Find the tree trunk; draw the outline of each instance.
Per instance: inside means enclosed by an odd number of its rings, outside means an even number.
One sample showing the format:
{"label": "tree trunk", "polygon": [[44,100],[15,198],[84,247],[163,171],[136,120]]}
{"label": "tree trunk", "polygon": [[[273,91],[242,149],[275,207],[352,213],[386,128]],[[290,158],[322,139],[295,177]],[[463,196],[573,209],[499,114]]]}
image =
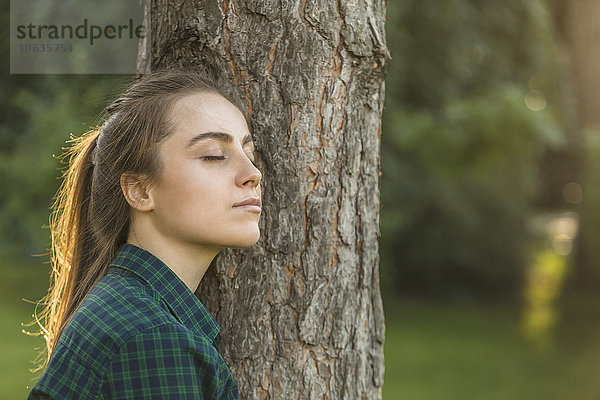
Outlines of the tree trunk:
{"label": "tree trunk", "polygon": [[596,0],[568,0],[554,3],[554,11],[557,28],[567,62],[567,70],[570,74],[574,88],[568,102],[575,111],[575,116],[570,139],[571,145],[578,152],[584,169],[581,179],[583,186],[583,200],[579,208],[581,223],[575,245],[575,282],[578,287],[598,287],[600,283],[600,269],[598,265],[598,223],[600,223],[600,208],[598,204],[600,192],[597,188],[597,181],[599,164],[596,157],[600,154],[600,94],[600,23],[600,3]]}
{"label": "tree trunk", "polygon": [[378,256],[380,192],[380,124],[384,95],[384,62],[387,53],[384,34],[385,0],[254,0],[180,1],[154,0],[151,10],[152,42],[150,61],[152,69],[173,64],[200,66],[207,63],[225,65],[233,81],[245,96],[257,150],[257,164],[264,175],[260,241],[249,249],[222,251],[201,283],[199,295],[221,325],[223,338],[219,348],[238,383],[242,399],[379,399],[383,382],[384,318],[379,286]]}

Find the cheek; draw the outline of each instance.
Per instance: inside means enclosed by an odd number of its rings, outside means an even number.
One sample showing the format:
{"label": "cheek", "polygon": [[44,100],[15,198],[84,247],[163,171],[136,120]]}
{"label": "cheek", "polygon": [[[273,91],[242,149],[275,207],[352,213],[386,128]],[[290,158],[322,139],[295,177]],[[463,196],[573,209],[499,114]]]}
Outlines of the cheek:
{"label": "cheek", "polygon": [[182,214],[181,217],[197,215],[211,215],[219,212],[229,201],[225,192],[225,186],[223,183],[223,178],[217,176],[213,173],[193,168],[188,167],[186,168],[174,168],[170,171],[166,171],[161,182],[159,190],[158,206],[163,208],[168,207],[167,212],[172,213]]}

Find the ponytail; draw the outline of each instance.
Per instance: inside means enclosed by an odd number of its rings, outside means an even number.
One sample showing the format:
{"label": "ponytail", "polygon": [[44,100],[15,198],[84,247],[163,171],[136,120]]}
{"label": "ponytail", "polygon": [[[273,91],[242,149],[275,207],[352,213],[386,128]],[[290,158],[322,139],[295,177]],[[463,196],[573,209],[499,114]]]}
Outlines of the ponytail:
{"label": "ponytail", "polygon": [[72,314],[75,305],[80,303],[80,295],[88,284],[80,280],[82,273],[81,268],[84,255],[82,251],[91,240],[89,217],[89,210],[93,173],[92,154],[96,145],[96,140],[100,132],[99,128],[88,132],[81,137],[72,139],[73,143],[61,157],[61,161],[69,165],[62,175],[63,181],[54,200],[53,211],[50,217],[51,243],[51,285],[47,295],[43,300],[44,308],[36,317],[46,343],[47,356],[41,368],[47,363],[66,322]]}

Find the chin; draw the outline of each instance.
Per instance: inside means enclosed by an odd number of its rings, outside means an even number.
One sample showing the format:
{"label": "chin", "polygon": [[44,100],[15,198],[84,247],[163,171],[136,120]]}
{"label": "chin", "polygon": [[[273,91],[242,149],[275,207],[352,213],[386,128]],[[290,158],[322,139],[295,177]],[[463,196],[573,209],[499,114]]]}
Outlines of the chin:
{"label": "chin", "polygon": [[236,235],[236,236],[227,247],[238,248],[244,248],[249,247],[257,243],[260,237],[260,232],[258,229],[254,232],[248,232],[243,235]]}

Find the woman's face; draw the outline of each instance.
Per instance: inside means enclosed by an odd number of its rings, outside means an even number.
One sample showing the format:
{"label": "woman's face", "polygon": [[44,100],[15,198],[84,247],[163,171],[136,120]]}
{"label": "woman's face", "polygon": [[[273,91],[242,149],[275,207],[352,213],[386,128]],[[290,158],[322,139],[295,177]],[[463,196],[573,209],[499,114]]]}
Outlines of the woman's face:
{"label": "woman's face", "polygon": [[254,146],[244,117],[236,107],[220,95],[212,94],[192,94],[179,99],[171,110],[170,119],[174,124],[174,132],[160,146],[160,155],[163,166],[162,173],[150,189],[154,198],[153,224],[162,236],[185,245],[196,245],[216,247],[247,247],[257,242],[260,235],[258,224],[262,206],[235,206],[241,202],[253,198],[262,203],[260,183],[262,174],[253,164]]}

